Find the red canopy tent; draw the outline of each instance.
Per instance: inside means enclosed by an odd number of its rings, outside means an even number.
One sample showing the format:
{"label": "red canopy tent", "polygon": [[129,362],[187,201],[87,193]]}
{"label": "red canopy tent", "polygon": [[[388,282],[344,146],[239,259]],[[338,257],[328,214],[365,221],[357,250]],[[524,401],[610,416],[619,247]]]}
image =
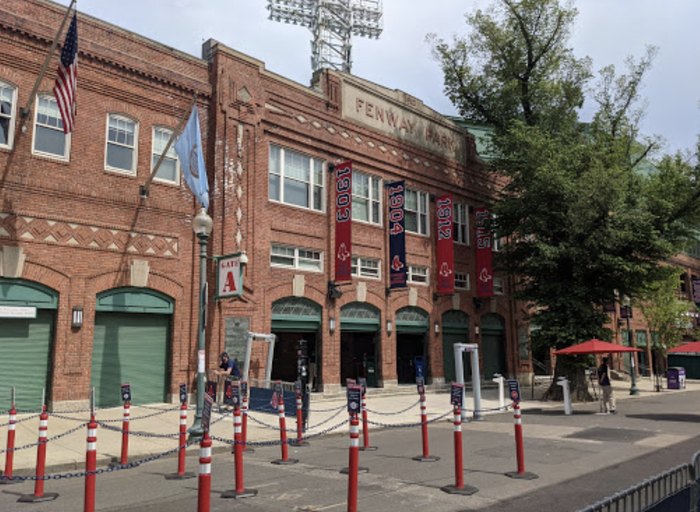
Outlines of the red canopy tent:
{"label": "red canopy tent", "polygon": [[571,355],[594,354],[619,353],[622,352],[641,352],[641,349],[630,347],[596,339],[591,339],[584,342],[561,349],[554,352],[555,355]]}
{"label": "red canopy tent", "polygon": [[692,341],[694,342],[689,342],[672,348],[667,351],[668,354],[679,353],[700,353],[700,341]]}

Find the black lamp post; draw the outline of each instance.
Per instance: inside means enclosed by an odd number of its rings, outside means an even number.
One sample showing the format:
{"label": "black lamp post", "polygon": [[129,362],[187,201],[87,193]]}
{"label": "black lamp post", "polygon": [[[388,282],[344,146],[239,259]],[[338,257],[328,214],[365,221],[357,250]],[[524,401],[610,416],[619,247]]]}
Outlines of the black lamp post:
{"label": "black lamp post", "polygon": [[207,289],[206,267],[207,261],[207,247],[208,239],[212,231],[213,221],[203,207],[192,221],[193,230],[199,240],[200,250],[200,283],[198,329],[198,357],[196,409],[194,422],[189,430],[190,438],[194,439],[203,437],[202,418],[202,412],[204,404],[205,368],[205,335],[206,323]]}
{"label": "black lamp post", "polygon": [[[621,310],[624,310],[626,318],[626,323],[628,339],[628,344],[630,348],[634,348],[633,342],[633,338],[630,323],[630,319],[632,315],[632,310],[629,297],[625,297]],[[630,390],[630,395],[638,395],[639,391],[636,384],[636,374],[634,352],[629,352],[630,360],[631,385]]]}

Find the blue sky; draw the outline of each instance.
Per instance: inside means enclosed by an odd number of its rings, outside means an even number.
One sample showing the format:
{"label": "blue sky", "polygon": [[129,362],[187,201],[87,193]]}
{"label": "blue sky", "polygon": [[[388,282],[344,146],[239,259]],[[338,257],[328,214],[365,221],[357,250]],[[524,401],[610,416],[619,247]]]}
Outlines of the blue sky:
{"label": "blue sky", "polygon": [[[658,56],[641,92],[646,104],[646,116],[641,127],[644,135],[660,135],[665,139],[667,152],[694,148],[700,129],[700,51],[700,1],[690,0],[575,0],[579,15],[570,41],[576,55],[592,57],[595,71],[611,63],[622,72],[626,56],[641,56],[647,44],[659,47]],[[79,10],[188,53],[200,56],[202,41],[214,37],[228,46],[265,62],[267,69],[303,84],[308,84],[311,76],[310,49],[311,32],[305,28],[273,22],[267,19],[266,0],[79,0]],[[455,109],[444,96],[441,70],[431,56],[425,37],[430,32],[449,40],[453,34],[466,34],[464,13],[490,4],[485,0],[384,0],[384,31],[379,40],[353,40],[353,74],[393,89],[400,89],[420,99],[431,108],[446,114],[455,114]],[[593,111],[594,106],[589,100],[583,111],[584,120]],[[58,0],[66,6],[70,0]]]}

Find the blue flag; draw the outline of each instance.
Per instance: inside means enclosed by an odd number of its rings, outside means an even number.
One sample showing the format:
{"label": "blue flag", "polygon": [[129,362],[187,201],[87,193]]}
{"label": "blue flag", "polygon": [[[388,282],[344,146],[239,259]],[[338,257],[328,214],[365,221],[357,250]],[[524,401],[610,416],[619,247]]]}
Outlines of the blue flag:
{"label": "blue flag", "polygon": [[178,138],[174,146],[176,152],[180,160],[184,175],[185,181],[192,192],[204,208],[208,210],[209,200],[209,192],[207,175],[203,157],[203,149],[201,141],[201,136],[198,111],[196,104],[183,131]]}

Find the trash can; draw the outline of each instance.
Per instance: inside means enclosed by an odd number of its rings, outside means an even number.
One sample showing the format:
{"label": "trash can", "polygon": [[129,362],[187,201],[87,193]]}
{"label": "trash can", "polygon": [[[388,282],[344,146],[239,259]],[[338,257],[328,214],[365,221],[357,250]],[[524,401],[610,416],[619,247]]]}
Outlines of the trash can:
{"label": "trash can", "polygon": [[685,368],[681,367],[669,367],[667,371],[667,389],[681,389],[685,388]]}

